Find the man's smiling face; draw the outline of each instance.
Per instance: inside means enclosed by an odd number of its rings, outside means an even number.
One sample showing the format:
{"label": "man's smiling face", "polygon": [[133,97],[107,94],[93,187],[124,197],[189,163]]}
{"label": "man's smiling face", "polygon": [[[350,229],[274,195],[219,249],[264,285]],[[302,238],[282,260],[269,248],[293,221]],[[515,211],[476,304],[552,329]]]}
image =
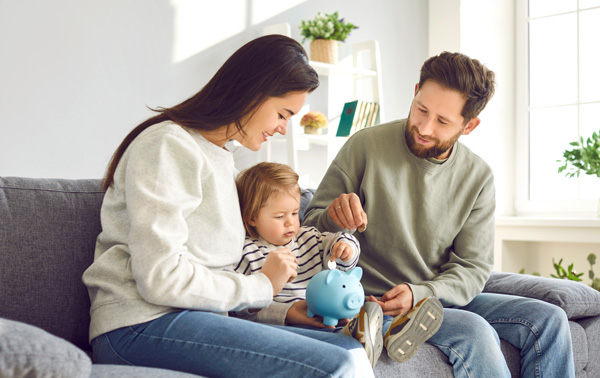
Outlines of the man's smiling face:
{"label": "man's smiling face", "polygon": [[405,132],[406,143],[413,154],[420,158],[434,158],[442,160],[449,156],[453,145],[461,135],[468,135],[479,123],[479,118],[473,118],[465,125],[464,118],[461,114],[466,100],[460,92],[445,87],[432,80],[427,80],[422,87],[417,89],[411,108]]}

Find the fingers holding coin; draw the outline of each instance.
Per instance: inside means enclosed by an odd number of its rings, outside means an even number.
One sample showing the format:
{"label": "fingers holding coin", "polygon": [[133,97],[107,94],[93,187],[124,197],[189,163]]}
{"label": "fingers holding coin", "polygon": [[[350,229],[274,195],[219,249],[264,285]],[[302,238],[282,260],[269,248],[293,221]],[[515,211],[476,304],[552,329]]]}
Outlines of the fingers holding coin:
{"label": "fingers holding coin", "polygon": [[366,229],[367,219],[366,213],[364,211],[359,197],[354,193],[350,193],[348,194],[342,194],[337,198],[333,202],[330,206],[328,213],[333,222],[340,227],[351,230],[359,228],[359,231]]}

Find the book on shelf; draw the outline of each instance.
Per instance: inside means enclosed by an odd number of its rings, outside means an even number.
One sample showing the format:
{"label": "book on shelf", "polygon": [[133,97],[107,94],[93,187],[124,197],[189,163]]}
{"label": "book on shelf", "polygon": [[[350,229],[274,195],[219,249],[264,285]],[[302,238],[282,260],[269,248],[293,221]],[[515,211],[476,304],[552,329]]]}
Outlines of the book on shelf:
{"label": "book on shelf", "polygon": [[344,104],[337,131],[336,136],[349,136],[363,128],[373,126],[378,122],[379,116],[379,104],[376,102],[370,102],[359,100],[355,100]]}

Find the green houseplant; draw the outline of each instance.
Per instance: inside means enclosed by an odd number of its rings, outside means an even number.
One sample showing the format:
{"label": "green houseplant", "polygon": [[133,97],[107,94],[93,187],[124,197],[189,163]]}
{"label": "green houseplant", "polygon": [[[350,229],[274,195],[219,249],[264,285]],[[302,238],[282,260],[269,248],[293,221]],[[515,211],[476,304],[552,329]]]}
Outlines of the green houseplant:
{"label": "green houseplant", "polygon": [[[563,160],[559,160],[557,161],[563,164],[558,168],[558,173],[565,171],[565,176],[570,177],[579,176],[581,171],[588,175],[594,175],[600,178],[600,131],[598,132],[593,132],[592,135],[585,140],[581,136],[579,141],[571,142],[570,145],[574,148],[563,151]],[[598,216],[600,216],[600,201],[599,199]]]}
{"label": "green houseplant", "polygon": [[336,64],[338,59],[338,55],[337,42],[344,42],[353,29],[359,28],[357,26],[340,18],[338,12],[334,12],[330,14],[323,14],[319,11],[313,20],[302,20],[299,27],[303,38],[303,43],[307,40],[311,41],[310,48],[312,60]]}
{"label": "green houseplant", "polygon": [[[579,282],[583,281],[581,277],[582,277],[584,273],[577,273],[574,269],[574,264],[572,263],[566,268],[562,266],[563,259],[561,258],[557,264],[553,258],[552,261],[556,274],[549,275],[554,278],[561,279],[565,279]],[[587,255],[587,260],[590,266],[590,268],[588,272],[588,276],[591,282],[589,286],[598,291],[600,291],[600,278],[596,277],[593,268],[594,264],[595,266],[597,257],[595,253],[591,253]],[[523,268],[518,272],[521,274],[525,274],[525,268]],[[533,272],[532,275],[537,276],[542,276],[537,272]]]}

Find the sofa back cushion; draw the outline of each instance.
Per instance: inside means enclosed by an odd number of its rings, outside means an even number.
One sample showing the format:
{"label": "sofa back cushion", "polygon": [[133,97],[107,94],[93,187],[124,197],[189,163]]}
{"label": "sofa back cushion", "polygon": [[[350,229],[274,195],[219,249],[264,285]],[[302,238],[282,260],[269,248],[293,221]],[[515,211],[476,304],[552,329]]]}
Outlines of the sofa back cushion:
{"label": "sofa back cushion", "polygon": [[96,238],[101,231],[100,210],[104,194],[100,179],[73,180],[0,177],[0,317],[28,323],[69,341],[87,351],[91,350],[88,342],[89,316],[90,303],[87,291],[81,280],[82,273],[92,263]]}

